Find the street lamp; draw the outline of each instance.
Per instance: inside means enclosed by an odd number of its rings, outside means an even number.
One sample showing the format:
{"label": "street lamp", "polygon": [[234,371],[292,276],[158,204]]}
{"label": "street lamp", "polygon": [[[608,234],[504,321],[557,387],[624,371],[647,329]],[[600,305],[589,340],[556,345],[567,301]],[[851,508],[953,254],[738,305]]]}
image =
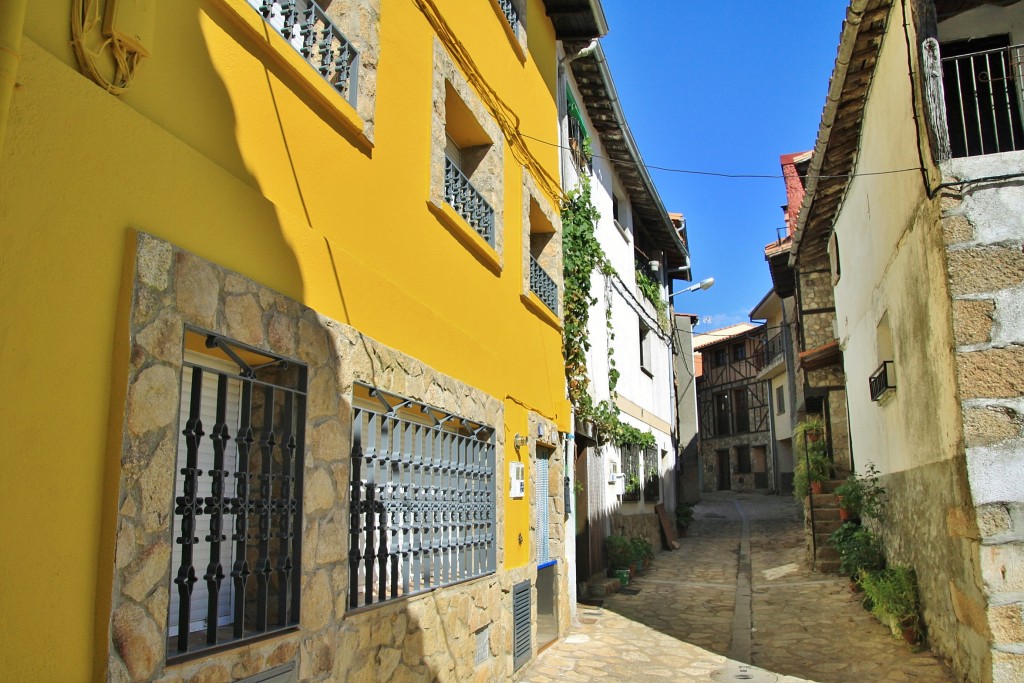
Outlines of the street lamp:
{"label": "street lamp", "polygon": [[679,294],[686,292],[692,292],[698,290],[707,290],[713,285],[715,281],[713,277],[709,277],[699,282],[681,290],[674,292],[669,295],[669,299]]}

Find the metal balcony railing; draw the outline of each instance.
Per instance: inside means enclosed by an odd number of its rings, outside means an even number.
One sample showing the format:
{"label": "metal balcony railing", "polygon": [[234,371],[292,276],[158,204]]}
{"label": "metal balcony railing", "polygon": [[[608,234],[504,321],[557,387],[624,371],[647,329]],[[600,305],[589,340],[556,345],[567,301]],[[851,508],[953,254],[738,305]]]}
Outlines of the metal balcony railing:
{"label": "metal balcony railing", "polygon": [[768,339],[763,345],[760,353],[758,370],[768,367],[778,358],[783,354],[783,337],[781,331]]}
{"label": "metal balcony railing", "polygon": [[451,205],[459,215],[463,217],[470,226],[493,247],[494,243],[494,211],[488,203],[473,186],[454,161],[446,156],[445,161],[445,201]]}
{"label": "metal balcony railing", "polygon": [[871,400],[876,402],[881,400],[890,392],[894,392],[896,388],[894,366],[893,361],[884,361],[878,369],[869,377],[869,387]]}
{"label": "metal balcony railing", "polygon": [[266,22],[298,51],[310,65],[352,105],[356,106],[359,62],[359,52],[314,0],[248,0],[249,4],[261,14]]}
{"label": "metal balcony railing", "polygon": [[508,22],[514,31],[519,21],[519,17],[518,12],[512,0],[498,0],[498,3]]}
{"label": "metal balcony railing", "polygon": [[541,266],[533,256],[530,256],[530,290],[553,312],[558,315],[558,295],[557,286],[555,282]]}
{"label": "metal balcony railing", "polygon": [[947,124],[951,156],[956,157],[977,156],[1024,149],[1024,129],[1022,125],[1022,85],[1024,81],[1024,44],[941,58]]}

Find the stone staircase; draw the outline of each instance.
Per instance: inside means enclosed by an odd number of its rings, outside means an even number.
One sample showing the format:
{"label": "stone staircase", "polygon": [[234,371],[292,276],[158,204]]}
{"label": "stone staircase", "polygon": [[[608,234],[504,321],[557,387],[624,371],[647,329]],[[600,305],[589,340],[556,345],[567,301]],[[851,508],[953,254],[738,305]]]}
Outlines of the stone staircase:
{"label": "stone staircase", "polygon": [[[839,556],[836,550],[828,544],[828,536],[840,526],[839,509],[837,498],[833,491],[846,480],[839,479],[823,483],[823,493],[813,495],[804,499],[805,532],[807,536],[807,556],[816,571],[826,573],[839,572]],[[811,520],[810,503],[813,498],[813,530]],[[814,541],[812,546],[812,533]]]}

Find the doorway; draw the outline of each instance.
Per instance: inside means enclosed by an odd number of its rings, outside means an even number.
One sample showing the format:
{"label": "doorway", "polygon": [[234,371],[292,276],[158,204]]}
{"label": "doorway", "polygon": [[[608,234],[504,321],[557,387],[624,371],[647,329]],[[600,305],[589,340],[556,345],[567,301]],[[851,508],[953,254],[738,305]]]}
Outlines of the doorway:
{"label": "doorway", "polygon": [[716,450],[718,473],[718,486],[717,490],[731,490],[731,473],[730,454],[728,449]]}

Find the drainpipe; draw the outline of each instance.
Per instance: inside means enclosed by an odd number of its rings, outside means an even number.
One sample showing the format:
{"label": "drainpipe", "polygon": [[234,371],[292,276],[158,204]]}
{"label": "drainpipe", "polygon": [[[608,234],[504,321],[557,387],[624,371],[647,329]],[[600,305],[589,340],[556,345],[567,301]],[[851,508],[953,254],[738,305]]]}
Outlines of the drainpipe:
{"label": "drainpipe", "polygon": [[10,107],[16,85],[16,80],[21,58],[21,41],[27,8],[28,0],[4,0],[0,5],[0,149],[2,149],[5,137]]}

